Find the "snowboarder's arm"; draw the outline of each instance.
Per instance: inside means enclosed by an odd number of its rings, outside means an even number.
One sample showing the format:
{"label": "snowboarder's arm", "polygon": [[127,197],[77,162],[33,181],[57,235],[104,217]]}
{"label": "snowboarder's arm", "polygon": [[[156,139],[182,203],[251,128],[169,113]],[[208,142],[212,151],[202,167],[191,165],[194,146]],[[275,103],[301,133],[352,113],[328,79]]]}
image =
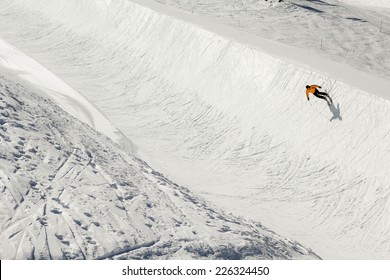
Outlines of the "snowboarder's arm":
{"label": "snowboarder's arm", "polygon": [[317,88],[321,88],[321,86],[317,85],[312,85],[312,86]]}
{"label": "snowboarder's arm", "polygon": [[306,90],[306,95],[308,101],[309,99],[309,90]]}

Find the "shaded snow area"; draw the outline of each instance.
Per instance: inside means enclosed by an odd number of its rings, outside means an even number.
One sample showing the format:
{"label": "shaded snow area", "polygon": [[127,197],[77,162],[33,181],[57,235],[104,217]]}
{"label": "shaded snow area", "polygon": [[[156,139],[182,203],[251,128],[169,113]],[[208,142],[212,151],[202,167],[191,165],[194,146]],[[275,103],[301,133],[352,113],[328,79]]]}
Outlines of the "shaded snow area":
{"label": "shaded snow area", "polygon": [[[157,1],[97,0],[1,0],[0,5],[0,37],[39,63],[76,92],[88,100],[138,148],[137,156],[164,175],[154,172],[141,161],[126,155],[104,137],[75,121],[55,122],[59,117],[54,114],[45,121],[66,132],[53,133],[50,127],[43,123],[38,136],[30,129],[24,133],[43,138],[49,132],[53,146],[43,139],[46,162],[38,158],[35,186],[28,186],[31,179],[27,171],[22,172],[26,183],[8,183],[15,179],[12,154],[0,162],[10,165],[3,179],[6,186],[20,186],[15,199],[17,203],[30,187],[38,193],[52,186],[52,197],[46,190],[27,216],[11,203],[1,224],[8,229],[1,242],[11,237],[12,243],[7,248],[9,258],[37,257],[40,251],[44,252],[69,249],[73,257],[99,258],[118,254],[122,257],[181,258],[187,257],[222,258],[230,256],[270,258],[312,256],[295,253],[294,245],[277,237],[268,245],[267,232],[245,220],[256,221],[279,234],[310,248],[323,259],[390,259],[390,94],[390,38],[384,27],[380,33],[376,19],[387,15],[381,7],[350,6],[346,1],[203,1]],[[318,84],[334,98],[331,106],[313,96],[307,102],[305,84]],[[42,216],[57,226],[25,227]],[[236,219],[211,209],[211,204],[242,218]],[[11,138],[12,146],[4,150],[11,153],[19,140]],[[67,248],[55,234],[58,226],[60,238],[70,243]],[[193,194],[170,181],[188,188]],[[54,180],[64,180],[55,187]]]}
{"label": "shaded snow area", "polygon": [[173,183],[151,168],[143,161],[126,154],[111,140],[70,116],[52,102],[33,93],[21,84],[1,74],[0,79],[0,232],[0,259],[101,259],[105,258],[124,259],[149,259],[184,258],[231,259],[254,258],[266,259],[317,258],[314,254],[297,243],[283,238],[269,231],[259,224],[239,219],[215,209],[187,190]]}

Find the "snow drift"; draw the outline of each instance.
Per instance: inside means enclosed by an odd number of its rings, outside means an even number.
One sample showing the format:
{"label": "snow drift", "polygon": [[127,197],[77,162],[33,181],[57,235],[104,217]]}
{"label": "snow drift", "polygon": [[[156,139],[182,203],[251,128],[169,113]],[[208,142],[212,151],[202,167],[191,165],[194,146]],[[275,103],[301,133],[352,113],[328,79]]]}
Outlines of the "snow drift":
{"label": "snow drift", "polygon": [[[389,258],[390,237],[390,177],[389,173],[390,139],[390,104],[387,100],[338,80],[333,74],[315,71],[289,61],[267,54],[254,44],[244,44],[238,39],[224,37],[193,24],[175,18],[176,14],[183,18],[187,15],[169,8],[160,13],[126,0],[108,1],[64,1],[35,0],[31,1],[3,1],[0,5],[0,35],[37,60],[90,100],[130,139],[140,148],[140,155],[172,180],[184,184],[213,202],[231,211],[263,222],[272,229],[302,242],[326,258]],[[324,101],[312,98],[309,104],[304,95],[305,84],[318,83],[333,96],[334,105],[328,108]]]}

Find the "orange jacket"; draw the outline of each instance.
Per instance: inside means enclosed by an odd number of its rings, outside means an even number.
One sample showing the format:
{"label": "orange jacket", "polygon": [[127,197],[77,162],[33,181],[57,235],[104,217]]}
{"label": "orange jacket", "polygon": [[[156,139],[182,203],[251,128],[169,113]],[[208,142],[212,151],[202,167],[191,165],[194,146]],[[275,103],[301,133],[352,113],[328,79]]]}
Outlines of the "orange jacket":
{"label": "orange jacket", "polygon": [[321,86],[317,85],[311,85],[308,89],[307,87],[306,94],[307,99],[309,99],[309,94],[311,94],[309,93],[314,94],[317,88],[321,88]]}

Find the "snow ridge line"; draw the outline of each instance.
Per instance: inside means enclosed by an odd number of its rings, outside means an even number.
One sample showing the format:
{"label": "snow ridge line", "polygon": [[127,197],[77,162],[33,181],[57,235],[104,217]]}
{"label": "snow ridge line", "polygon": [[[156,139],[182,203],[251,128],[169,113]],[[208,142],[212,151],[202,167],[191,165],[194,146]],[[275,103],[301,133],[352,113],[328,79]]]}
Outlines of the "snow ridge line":
{"label": "snow ridge line", "polygon": [[327,76],[336,78],[337,80],[370,93],[390,100],[390,94],[388,90],[390,87],[390,81],[361,71],[349,66],[325,59],[319,55],[300,49],[263,38],[257,36],[235,28],[200,17],[191,13],[157,3],[152,0],[128,0],[139,5],[152,10],[156,12],[190,24],[194,24],[202,29],[215,33],[215,34],[247,46],[255,48],[269,55],[286,62],[305,69],[310,69]]}
{"label": "snow ridge line", "polygon": [[146,248],[151,247],[157,243],[158,241],[159,243],[159,239],[155,240],[141,244],[140,244],[133,246],[126,246],[123,248],[118,248],[110,252],[96,258],[96,260],[111,259],[119,256],[142,248]]}

